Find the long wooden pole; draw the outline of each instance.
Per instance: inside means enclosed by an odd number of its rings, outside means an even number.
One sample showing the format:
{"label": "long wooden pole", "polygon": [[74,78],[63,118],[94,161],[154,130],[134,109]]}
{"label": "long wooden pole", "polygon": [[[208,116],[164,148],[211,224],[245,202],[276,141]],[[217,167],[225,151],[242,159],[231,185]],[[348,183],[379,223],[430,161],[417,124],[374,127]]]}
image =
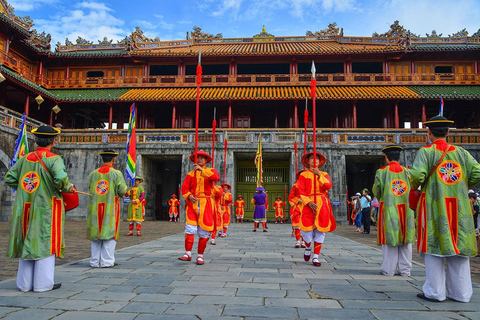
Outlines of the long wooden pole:
{"label": "long wooden pole", "polygon": [[[311,95],[313,104],[312,111],[313,115],[312,116],[313,126],[312,124],[313,130],[313,146],[314,164],[314,168],[316,168],[317,161],[316,152],[316,90],[315,65],[313,60],[312,63],[312,78],[310,86],[311,86]],[[317,178],[314,174],[314,201],[316,205],[316,182]]]}
{"label": "long wooden pole", "polygon": [[[308,103],[308,97],[306,97],[306,101],[304,115],[304,123],[305,127],[304,132],[304,155],[306,154],[307,138],[307,134],[308,116],[308,107],[307,109]],[[304,171],[305,169],[305,164],[303,167]]]}
{"label": "long wooden pole", "polygon": [[227,139],[225,139],[224,152],[224,162],[223,179],[223,184],[225,184],[226,167],[227,157],[227,153],[228,143]]}
{"label": "long wooden pole", "polygon": [[212,168],[214,168],[214,162],[215,144],[216,136],[215,132],[216,128],[216,108],[214,108],[214,115],[212,123]]}
{"label": "long wooden pole", "polygon": [[195,164],[197,164],[198,141],[198,134],[199,110],[200,90],[200,86],[202,79],[201,55],[201,48],[199,51],[198,63],[196,71],[197,79],[196,78],[197,82],[196,103],[196,120],[195,125],[196,123],[195,136],[195,154],[194,158],[195,160]]}

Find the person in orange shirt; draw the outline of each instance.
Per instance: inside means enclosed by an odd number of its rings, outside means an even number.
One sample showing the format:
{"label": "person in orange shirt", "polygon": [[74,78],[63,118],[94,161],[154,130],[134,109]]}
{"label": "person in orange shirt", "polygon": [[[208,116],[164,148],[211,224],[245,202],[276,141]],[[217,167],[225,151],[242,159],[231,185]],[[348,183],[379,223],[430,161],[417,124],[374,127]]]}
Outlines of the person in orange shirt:
{"label": "person in orange shirt", "polygon": [[221,237],[224,238],[226,237],[226,233],[228,228],[230,224],[230,218],[231,214],[230,205],[233,201],[233,199],[231,193],[230,194],[231,186],[228,184],[222,184],[223,192],[222,196],[220,199],[220,203],[222,207],[223,217],[222,216],[223,222],[223,231]]}
{"label": "person in orange shirt", "polygon": [[291,207],[290,212],[291,219],[293,232],[293,236],[295,236],[296,240],[295,248],[301,248],[299,247],[305,248],[305,241],[301,240],[300,223],[300,213],[303,208],[303,204],[300,198],[300,191],[298,185],[298,181],[300,174],[305,170],[300,170],[296,175],[296,181],[293,185],[289,195],[288,201],[289,201]]}
{"label": "person in orange shirt", "polygon": [[174,221],[175,222],[179,221],[178,220],[178,207],[180,203],[178,199],[177,198],[176,194],[173,194],[168,202],[168,203],[170,207],[169,212],[170,222]]}
{"label": "person in orange shirt", "polygon": [[214,198],[215,202],[214,215],[214,229],[211,233],[211,239],[210,244],[212,245],[216,245],[215,238],[216,240],[217,231],[222,230],[223,226],[223,221],[221,209],[220,200],[223,194],[223,191],[220,185],[216,184],[214,187]]}
{"label": "person in orange shirt", "polygon": [[[214,231],[214,210],[215,206],[214,195],[214,188],[215,184],[220,178],[218,172],[213,168],[206,167],[206,164],[213,159],[205,151],[201,150],[197,152],[197,163],[194,163],[194,170],[190,171],[186,176],[181,189],[184,198],[186,202],[185,246],[186,253],[177,259],[184,261],[192,261],[191,252],[194,241],[194,234],[198,234],[199,240],[198,246],[197,265],[204,265],[204,253],[208,240],[210,232]],[[195,153],[190,156],[190,161],[195,162]]]}
{"label": "person in orange shirt", "polygon": [[280,196],[278,196],[277,195],[276,200],[273,204],[273,208],[277,211],[275,211],[275,224],[277,224],[277,218],[283,225],[284,219],[283,208],[286,204],[282,201]]}
{"label": "person in orange shirt", "polygon": [[241,223],[243,223],[244,215],[244,209],[246,204],[245,203],[242,195],[240,195],[237,197],[237,201],[233,204],[233,207],[236,207],[236,223],[239,223],[241,220]]}
{"label": "person in orange shirt", "polygon": [[314,242],[314,253],[312,261],[314,266],[322,266],[318,258],[325,237],[325,233],[334,231],[336,227],[336,223],[328,195],[328,190],[332,187],[332,183],[328,173],[318,170],[326,163],[326,159],[321,153],[316,153],[316,162],[313,152],[305,154],[302,158],[302,162],[308,169],[299,176],[298,184],[300,192],[300,198],[303,204],[300,219],[300,224],[301,234],[305,242],[306,246],[304,254],[304,259],[307,263],[310,260],[311,252],[310,246],[312,241]]}

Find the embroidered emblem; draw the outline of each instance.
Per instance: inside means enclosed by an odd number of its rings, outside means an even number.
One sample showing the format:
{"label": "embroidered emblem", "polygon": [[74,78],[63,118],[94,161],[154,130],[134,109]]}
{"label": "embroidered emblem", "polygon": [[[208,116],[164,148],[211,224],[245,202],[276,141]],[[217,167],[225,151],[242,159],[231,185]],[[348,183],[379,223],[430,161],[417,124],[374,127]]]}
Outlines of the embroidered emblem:
{"label": "embroidered emblem", "polygon": [[96,189],[96,193],[99,195],[103,195],[107,194],[109,189],[109,185],[108,181],[102,179],[97,182]]}
{"label": "embroidered emblem", "polygon": [[462,170],[460,166],[456,161],[450,160],[444,160],[440,165],[437,170],[438,177],[439,177],[442,182],[448,185],[453,185],[457,184],[460,180],[462,176]]}
{"label": "embroidered emblem", "polygon": [[30,171],[25,174],[22,178],[21,182],[22,186],[22,189],[28,193],[32,193],[38,188],[40,181],[40,179],[38,175],[35,171]]}
{"label": "embroidered emblem", "polygon": [[397,196],[402,196],[408,193],[408,188],[409,188],[407,183],[403,180],[399,179],[396,179],[392,181],[391,186],[392,193]]}

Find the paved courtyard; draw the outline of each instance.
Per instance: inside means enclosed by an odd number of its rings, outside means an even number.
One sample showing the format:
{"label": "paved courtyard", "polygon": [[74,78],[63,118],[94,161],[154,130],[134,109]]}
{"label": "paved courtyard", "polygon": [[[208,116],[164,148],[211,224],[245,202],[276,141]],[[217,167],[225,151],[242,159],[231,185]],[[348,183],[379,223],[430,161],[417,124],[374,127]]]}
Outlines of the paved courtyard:
{"label": "paved courtyard", "polygon": [[317,267],[303,261],[303,249],[293,249],[294,240],[290,235],[290,225],[277,225],[270,223],[268,233],[252,233],[252,224],[232,224],[227,238],[218,238],[216,246],[208,245],[205,255],[205,265],[199,267],[193,262],[183,262],[176,259],[184,252],[183,244],[184,236],[180,233],[118,250],[116,254],[118,266],[107,269],[91,269],[87,259],[68,263],[56,267],[56,282],[62,282],[61,289],[44,293],[21,293],[16,288],[14,278],[0,282],[0,319],[101,319],[106,320],[193,319],[386,319],[480,319],[480,290],[477,282],[474,286],[474,295],[470,303],[459,303],[451,301],[436,303],[421,300],[416,297],[425,279],[425,271],[422,264],[415,261],[411,277],[386,277],[379,274],[382,255],[380,250],[335,234],[328,234],[321,253],[322,267]]}

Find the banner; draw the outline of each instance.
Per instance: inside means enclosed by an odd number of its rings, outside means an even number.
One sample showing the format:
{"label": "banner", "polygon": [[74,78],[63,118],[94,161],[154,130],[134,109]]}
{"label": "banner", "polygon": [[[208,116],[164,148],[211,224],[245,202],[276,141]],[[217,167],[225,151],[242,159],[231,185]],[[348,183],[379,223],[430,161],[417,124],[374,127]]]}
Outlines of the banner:
{"label": "banner", "polygon": [[136,170],[135,172],[136,164],[136,134],[135,129],[136,125],[135,116],[135,103],[133,103],[130,110],[130,114],[128,130],[127,141],[127,147],[126,168],[126,172],[127,180],[131,180],[131,185],[134,186],[135,182]]}
{"label": "banner", "polygon": [[13,167],[17,161],[27,153],[28,153],[28,146],[26,128],[26,117],[25,112],[22,117],[22,123],[20,127],[20,130],[19,135],[16,141],[14,142],[16,143],[13,156],[9,167]]}

